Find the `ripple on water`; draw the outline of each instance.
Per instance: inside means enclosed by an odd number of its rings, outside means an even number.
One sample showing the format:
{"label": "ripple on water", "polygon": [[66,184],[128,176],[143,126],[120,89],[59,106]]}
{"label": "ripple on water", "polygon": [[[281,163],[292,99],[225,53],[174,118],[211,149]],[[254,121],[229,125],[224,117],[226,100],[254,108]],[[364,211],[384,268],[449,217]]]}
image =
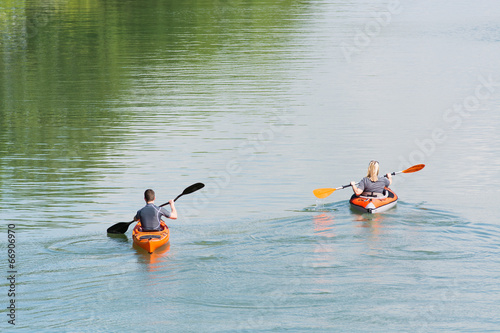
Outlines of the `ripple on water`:
{"label": "ripple on water", "polygon": [[44,248],[49,252],[59,254],[67,254],[91,256],[111,256],[123,253],[124,248],[129,249],[132,247],[131,242],[126,235],[117,235],[107,236],[100,233],[98,234],[91,234],[65,237],[52,240],[44,244]]}
{"label": "ripple on water", "polygon": [[[376,241],[364,255],[386,260],[407,261],[444,261],[463,260],[467,261],[478,256],[483,251],[477,247],[478,243],[483,245],[484,252],[490,251],[495,241],[500,235],[500,227],[486,223],[472,223],[453,212],[440,208],[436,208],[426,202],[414,203],[399,201],[396,207],[382,214],[359,214],[350,210],[347,201],[343,201],[323,204],[319,200],[316,205],[305,208],[296,212],[310,213],[314,214],[312,218],[315,227],[314,242],[318,240],[319,236],[326,235],[331,238],[330,243],[326,237],[321,242],[323,247],[334,244],[348,248],[352,246],[347,242],[366,242],[367,236]],[[354,233],[350,226],[362,227],[368,231]],[[300,237],[296,238],[300,243]]]}
{"label": "ripple on water", "polygon": [[[221,234],[218,228],[209,229],[202,240],[179,241],[175,246],[179,250],[167,264],[149,265],[151,258],[132,250],[131,242],[126,235],[108,237],[100,234],[94,234],[59,238],[43,244],[46,253],[77,258],[105,258],[100,261],[90,260],[66,265],[58,264],[58,269],[50,271],[51,281],[42,284],[33,303],[55,294],[69,305],[77,306],[70,300],[75,297],[89,303],[93,299],[84,295],[89,291],[100,291],[105,304],[119,300],[123,291],[146,265],[156,276],[153,282],[163,286],[176,285],[181,281],[189,281],[189,291],[184,289],[155,294],[156,301],[200,306],[208,309],[227,308],[257,310],[315,307],[317,295],[335,295],[330,282],[341,276],[356,279],[367,267],[385,269],[397,276],[409,273],[403,267],[418,266],[409,272],[422,279],[434,266],[448,265],[458,259],[471,259],[477,254],[467,247],[468,242],[478,238],[490,243],[498,234],[498,227],[492,232],[490,224],[474,225],[449,212],[431,208],[424,204],[412,204],[401,202],[398,207],[385,214],[369,216],[352,213],[344,201],[323,205],[319,210],[309,207],[281,218],[248,222],[245,227],[253,232]],[[112,269],[107,266],[115,256],[135,263]],[[66,281],[64,273],[68,268],[80,277],[77,282]],[[316,292],[304,292],[302,286],[309,284],[311,280],[317,281]],[[447,274],[445,269],[437,272],[436,276]],[[126,252],[135,254],[131,256],[123,258]],[[34,281],[34,277],[26,277]]]}
{"label": "ripple on water", "polygon": [[191,244],[196,246],[211,247],[217,247],[222,246],[231,245],[233,242],[229,240],[199,240],[201,241],[196,241],[191,243]]}

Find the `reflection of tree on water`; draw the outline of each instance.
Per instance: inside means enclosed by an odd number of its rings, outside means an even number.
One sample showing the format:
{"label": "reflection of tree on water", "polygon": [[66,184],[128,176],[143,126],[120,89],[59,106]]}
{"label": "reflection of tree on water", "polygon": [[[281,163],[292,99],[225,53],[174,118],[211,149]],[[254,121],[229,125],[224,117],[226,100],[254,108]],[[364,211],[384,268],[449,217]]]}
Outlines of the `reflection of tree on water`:
{"label": "reflection of tree on water", "polygon": [[111,165],[105,161],[123,133],[118,126],[124,119],[125,115],[117,115],[110,111],[107,101],[117,95],[121,87],[117,66],[112,64],[111,45],[107,48],[91,47],[95,42],[92,37],[84,32],[85,19],[67,22],[69,8],[53,1],[40,3],[26,2],[24,6],[8,7],[9,2],[3,4],[6,8],[3,15],[6,19],[0,26],[2,33],[0,37],[0,125],[3,130],[0,136],[2,169],[1,178],[2,194],[15,187],[15,191],[9,192],[9,199],[34,197],[55,200],[84,195],[86,182],[99,176],[95,171]]}
{"label": "reflection of tree on water", "polygon": [[[2,19],[0,23],[0,124],[4,130],[1,140],[7,144],[7,151],[1,150],[2,158],[16,169],[21,166],[35,166],[40,162],[51,170],[37,174],[50,180],[60,179],[61,173],[56,170],[79,168],[79,178],[95,167],[91,161],[102,161],[105,154],[124,138],[123,125],[136,120],[125,115],[121,108],[119,113],[112,110],[124,91],[128,93],[133,86],[131,71],[148,72],[154,68],[154,75],[163,78],[163,82],[176,81],[179,74],[185,80],[188,75],[204,75],[215,66],[221,71],[219,55],[222,49],[230,46],[234,52],[226,49],[223,53],[228,60],[233,56],[234,65],[253,63],[268,59],[288,36],[277,36],[272,32],[278,24],[291,25],[288,19],[293,1],[280,4],[260,3],[248,11],[248,4],[235,2],[227,3],[217,2],[155,1],[148,7],[143,2],[127,1],[126,5],[121,1],[65,1],[25,2],[20,7],[18,1],[2,2]],[[167,84],[161,95],[178,95],[187,93]],[[254,55],[240,59],[242,42],[247,51]],[[29,157],[21,161],[8,158],[13,154]],[[192,69],[194,73],[178,73],[180,67]],[[253,43],[259,43],[259,54],[249,47]],[[209,91],[213,85],[206,83],[199,91]],[[205,95],[196,92],[198,100]],[[214,112],[205,112],[202,116],[209,116]],[[13,176],[31,178],[27,174]],[[237,75],[246,75],[240,70]],[[232,66],[231,75],[235,74]]]}
{"label": "reflection of tree on water", "polygon": [[[286,105],[286,101],[272,98],[255,102],[255,91],[288,90],[287,82],[293,82],[286,70],[282,51],[294,36],[292,27],[299,22],[289,19],[308,7],[294,6],[295,1],[258,3],[254,5],[242,2],[154,1],[146,3],[139,1],[20,1],[7,0],[2,2],[0,13],[0,148],[0,195],[3,201],[27,200],[38,208],[64,202],[67,206],[93,196],[102,190],[88,185],[109,175],[109,168],[115,174],[127,167],[114,159],[134,134],[130,130],[132,124],[139,128],[144,121],[162,114],[166,120],[163,125],[190,135],[199,128],[208,129],[218,113],[248,111],[269,118],[268,108],[261,105]],[[55,216],[46,216],[44,220],[54,220],[60,210],[54,207]]]}

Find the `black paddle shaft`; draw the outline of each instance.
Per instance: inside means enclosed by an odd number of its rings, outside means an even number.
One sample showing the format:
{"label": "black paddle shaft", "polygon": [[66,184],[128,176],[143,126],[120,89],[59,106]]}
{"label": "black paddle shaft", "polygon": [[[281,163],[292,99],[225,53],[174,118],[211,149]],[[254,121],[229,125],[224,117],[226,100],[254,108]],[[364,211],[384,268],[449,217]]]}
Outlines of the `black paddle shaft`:
{"label": "black paddle shaft", "polygon": [[[179,195],[173,200],[174,202],[182,196],[185,195],[192,193],[204,187],[205,185],[202,183],[197,183],[188,187]],[[167,205],[171,202],[167,202],[159,206],[160,207],[162,207]]]}
{"label": "black paddle shaft", "polygon": [[[134,219],[133,221],[127,222],[120,222],[112,226],[107,229],[107,232],[113,234],[121,234],[125,233],[130,225],[131,224],[135,222]],[[192,193],[206,186],[202,183],[196,183],[186,188],[181,194],[177,196],[174,200],[175,201],[181,197],[181,196]],[[169,202],[163,204],[159,207],[161,207],[165,206],[169,204]]]}

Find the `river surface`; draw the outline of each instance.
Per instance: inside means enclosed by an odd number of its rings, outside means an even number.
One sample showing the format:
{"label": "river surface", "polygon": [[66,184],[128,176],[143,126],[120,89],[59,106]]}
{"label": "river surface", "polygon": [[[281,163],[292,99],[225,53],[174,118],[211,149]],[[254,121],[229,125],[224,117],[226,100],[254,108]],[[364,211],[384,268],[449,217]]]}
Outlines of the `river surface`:
{"label": "river surface", "polygon": [[[0,165],[1,239],[0,328],[1,332],[408,332],[494,332],[500,327],[500,212],[498,196],[500,180],[500,7],[496,0],[388,1],[301,0],[274,1],[0,0]],[[156,189],[157,205],[169,201],[195,182],[204,182],[205,188],[176,201],[180,217],[169,221],[170,243],[151,255],[132,247],[131,227],[125,235],[111,236],[105,230],[115,223],[129,221],[143,204],[144,189]],[[379,160],[382,173],[399,171],[422,162],[427,166],[419,172],[394,176],[392,188],[401,198],[395,209],[372,216],[351,212],[348,202],[352,189],[339,190],[323,200],[313,197],[314,188],[341,186],[362,178],[371,159]],[[15,244],[14,265],[8,265],[9,244]]]}

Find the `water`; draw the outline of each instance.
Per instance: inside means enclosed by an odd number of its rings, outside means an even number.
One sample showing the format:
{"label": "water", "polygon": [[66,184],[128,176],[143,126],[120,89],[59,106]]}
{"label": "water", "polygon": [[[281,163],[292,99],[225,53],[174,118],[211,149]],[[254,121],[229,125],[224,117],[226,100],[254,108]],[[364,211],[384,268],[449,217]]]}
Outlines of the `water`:
{"label": "water", "polygon": [[[0,191],[2,227],[2,273],[7,278],[8,223],[16,226],[16,326],[8,324],[9,281],[1,282],[1,331],[123,332],[137,330],[139,323],[144,331],[208,332],[457,331],[496,331],[499,326],[498,198],[500,159],[500,85],[498,5],[493,1],[398,1],[263,1],[256,2],[186,1],[35,1],[5,0],[0,3]],[[159,204],[169,201],[194,182],[206,183],[205,189],[178,199],[179,220],[169,222],[172,241],[152,256],[132,247],[131,234],[108,236],[104,230],[119,221],[129,221],[143,204],[142,193],[148,186],[156,189]],[[427,167],[415,174],[395,176],[393,188],[401,199],[395,209],[377,216],[358,215],[348,208],[349,189],[340,190],[320,201],[311,194],[314,188],[342,186],[362,177],[371,158],[380,161],[382,172],[398,171],[421,162]]]}

